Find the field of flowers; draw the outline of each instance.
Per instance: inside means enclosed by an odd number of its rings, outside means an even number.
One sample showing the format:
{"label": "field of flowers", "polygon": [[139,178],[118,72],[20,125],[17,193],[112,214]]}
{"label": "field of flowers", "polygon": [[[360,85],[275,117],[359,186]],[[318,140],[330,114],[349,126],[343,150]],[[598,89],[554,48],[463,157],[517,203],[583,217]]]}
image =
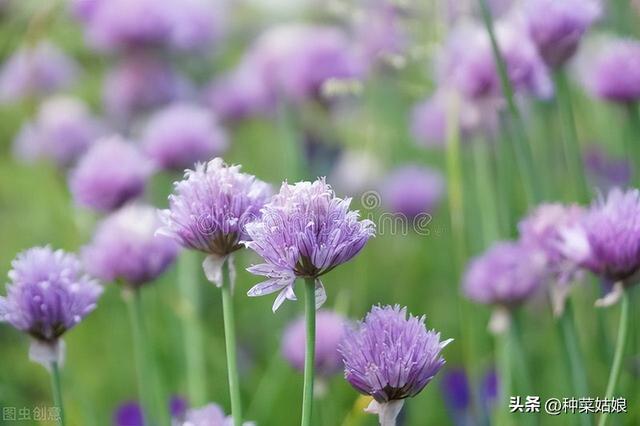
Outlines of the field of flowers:
{"label": "field of flowers", "polygon": [[627,0],[0,0],[0,271],[6,278],[0,292],[0,425],[119,426],[424,426],[639,425],[640,417],[640,293],[640,107],[640,2]]}

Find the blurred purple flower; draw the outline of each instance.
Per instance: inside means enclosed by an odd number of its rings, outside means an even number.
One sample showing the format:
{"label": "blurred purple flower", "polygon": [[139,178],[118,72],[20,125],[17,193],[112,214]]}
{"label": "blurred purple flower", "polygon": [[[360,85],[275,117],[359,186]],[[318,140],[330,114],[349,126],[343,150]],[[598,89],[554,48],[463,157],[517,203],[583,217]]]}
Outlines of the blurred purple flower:
{"label": "blurred purple flower", "polygon": [[541,251],[546,257],[548,266],[557,278],[570,279],[575,266],[573,262],[569,262],[562,252],[562,230],[579,224],[585,212],[583,208],[577,205],[566,206],[558,203],[553,204],[542,204],[537,207],[524,219],[518,225],[520,240],[524,245]]}
{"label": "blurred purple flower", "polygon": [[229,121],[236,121],[259,115],[272,114],[277,105],[277,97],[274,91],[268,86],[260,73],[260,69],[248,60],[244,60],[237,68],[225,75],[212,81],[205,93],[205,101],[222,120]]}
{"label": "blurred purple flower", "polygon": [[104,126],[96,118],[92,116],[86,105],[79,99],[66,96],[55,96],[44,101],[41,105],[35,121],[24,125],[14,141],[14,151],[17,157],[28,162],[33,162],[39,160],[50,160],[63,169],[71,165],[80,157],[95,140],[104,133]]}
{"label": "blurred purple flower", "polygon": [[158,218],[156,209],[150,206],[130,204],[107,217],[99,224],[91,242],[83,248],[82,254],[83,260],[87,268],[91,273],[105,281],[119,281],[128,286],[138,287],[154,280],[166,270],[175,260],[178,249],[177,244],[168,238],[154,235],[161,224]]}
{"label": "blurred purple flower", "polygon": [[[226,416],[224,412],[220,406],[211,402],[210,404],[200,408],[194,408],[187,411],[184,423],[179,423],[180,426],[233,426],[233,418],[230,416]],[[242,426],[255,426],[255,424],[251,422],[244,422]]]}
{"label": "blurred purple flower", "polygon": [[[113,420],[113,426],[145,426],[142,409],[140,405],[137,401],[127,401],[118,406],[114,413]],[[188,408],[188,404],[186,400],[179,396],[172,396],[169,401],[169,411],[172,421],[175,426],[180,426],[186,413]]]}
{"label": "blurred purple flower", "polygon": [[529,33],[545,63],[552,68],[558,68],[565,64],[575,53],[582,38],[588,29],[601,13],[601,6],[598,0],[527,0],[524,5],[524,9]]}
{"label": "blurred purple flower", "polygon": [[261,208],[268,201],[271,191],[269,185],[257,179],[253,175],[242,173],[237,165],[229,166],[220,158],[216,158],[205,164],[197,164],[194,170],[186,170],[185,179],[176,183],[174,193],[169,198],[169,209],[161,211],[161,219],[164,225],[159,231],[159,234],[169,236],[184,247],[223,257],[241,248],[241,242],[249,237],[244,226],[259,217]]}
{"label": "blurred purple flower", "polygon": [[126,122],[131,116],[180,99],[185,98],[190,89],[189,82],[169,65],[157,59],[148,56],[136,55],[129,55],[105,76],[103,87],[103,101],[108,115],[119,122]]}
{"label": "blurred purple flower", "polygon": [[169,403],[169,411],[171,418],[176,419],[181,419],[185,416],[188,409],[189,405],[186,399],[177,395],[175,395],[170,398]]}
{"label": "blurred purple flower", "polygon": [[354,29],[357,48],[365,61],[369,66],[379,62],[387,62],[394,63],[394,58],[401,58],[407,51],[410,39],[408,29],[408,25],[404,18],[410,11],[402,10],[393,2],[377,1],[366,1],[354,24]]}
{"label": "blurred purple flower", "polygon": [[593,54],[594,58],[589,61],[586,80],[587,86],[595,96],[612,102],[625,103],[637,102],[640,98],[640,42],[632,39],[617,39],[609,41]]}
{"label": "blurred purple flower", "polygon": [[190,50],[208,47],[220,35],[222,10],[221,4],[216,4],[202,0],[168,0],[160,2],[153,0],[79,0],[73,6],[76,13],[85,25],[86,34],[90,44],[102,50],[111,51],[126,51],[134,49],[164,48],[182,50]]}
{"label": "blurred purple flower", "polygon": [[312,182],[300,182],[293,185],[283,182],[279,193],[262,209],[262,218],[245,226],[251,240],[245,244],[262,257],[265,263],[248,267],[249,272],[267,277],[266,281],[256,285],[248,291],[248,295],[254,297],[280,291],[273,305],[274,312],[286,299],[295,300],[294,285],[297,277],[312,278],[316,279],[316,293],[318,308],[327,298],[322,284],[318,278],[339,265],[348,261],[358,254],[367,242],[375,233],[375,225],[369,220],[359,220],[358,212],[349,210],[351,199],[338,199],[329,185],[322,178]]}
{"label": "blurred purple flower", "polygon": [[97,301],[103,290],[101,286],[84,272],[81,263],[75,255],[59,250],[53,251],[49,246],[32,248],[18,254],[11,264],[12,268],[8,274],[10,282],[7,286],[7,297],[0,297],[0,321],[9,323],[17,329],[27,333],[37,340],[52,344],[67,331],[77,325],[86,316],[96,308]]}
{"label": "blurred purple flower", "polygon": [[441,173],[435,169],[416,165],[407,165],[398,168],[391,172],[383,181],[381,188],[381,199],[384,206],[393,213],[400,214],[410,219],[427,214],[431,214],[437,209],[445,190],[445,181]]}
{"label": "blurred purple flower", "polygon": [[486,373],[483,379],[481,389],[481,398],[484,404],[489,410],[496,400],[498,396],[499,386],[499,378],[496,370],[492,369]]}
{"label": "blurred purple flower", "polygon": [[362,74],[362,65],[345,35],[336,28],[298,24],[290,24],[272,28],[259,38],[250,51],[248,61],[258,68],[265,82],[276,93],[282,93],[294,102],[316,97],[320,97],[323,84],[330,79],[359,78]]}
{"label": "blurred purple flower", "polygon": [[470,389],[468,379],[464,369],[454,369],[449,371],[444,372],[441,383],[441,387],[447,404],[450,410],[458,415],[465,412],[469,408],[471,401]]}
{"label": "blurred purple flower", "polygon": [[[494,59],[489,38],[484,28],[476,24],[465,23],[454,30],[440,59],[439,73],[444,83],[457,89],[467,98],[477,100],[497,97],[501,95],[501,85]],[[521,23],[512,18],[496,21],[496,35],[511,82],[516,91],[529,93],[542,98],[549,98],[552,94],[553,90],[547,70]]]}
{"label": "blurred purple flower", "polygon": [[585,149],[583,156],[583,160],[590,183],[594,186],[601,190],[606,191],[614,187],[625,187],[630,183],[632,174],[632,165],[630,160],[620,157],[612,157],[607,154],[603,148],[598,145],[591,145]]}
{"label": "blurred purple flower", "polygon": [[417,395],[434,377],[445,363],[440,351],[452,340],[440,341],[440,333],[425,328],[425,316],[419,318],[411,315],[407,318],[407,309],[397,306],[374,306],[357,328],[347,330],[340,347],[345,367],[345,378],[357,391],[375,398],[366,410],[380,415],[381,424],[396,424],[382,422],[383,418],[395,418],[402,407],[404,399]]}
{"label": "blurred purple flower", "polygon": [[139,404],[135,401],[131,401],[122,404],[117,408],[114,414],[113,422],[114,426],[145,426],[143,412]]}
{"label": "blurred purple flower", "polygon": [[[342,368],[342,362],[338,347],[343,337],[348,322],[346,318],[336,312],[325,310],[318,310],[316,317],[316,333],[315,364],[316,374],[327,377],[338,373]],[[304,366],[306,334],[304,318],[300,317],[288,325],[284,333],[281,348],[282,354],[295,369],[303,372]]]}
{"label": "blurred purple flower", "polygon": [[635,277],[640,268],[640,196],[640,191],[636,189],[624,191],[618,188],[611,189],[606,197],[600,197],[594,202],[579,224],[563,233],[564,242],[563,253],[567,256],[595,274],[601,277],[610,283],[621,282],[625,285],[632,285],[636,283]]}
{"label": "blurred purple flower", "polygon": [[31,47],[24,47],[16,51],[2,66],[0,73],[0,103],[14,102],[30,97],[46,95],[69,86],[75,80],[79,73],[79,69],[76,63],[62,52],[58,47],[47,41],[43,41]]}
{"label": "blurred purple flower", "polygon": [[467,266],[463,281],[463,289],[466,296],[477,303],[500,305],[506,307],[514,307],[524,302],[540,289],[546,277],[546,257],[540,250],[526,246],[522,243],[504,242],[498,242],[482,254],[472,259]]}
{"label": "blurred purple flower", "polygon": [[144,150],[160,167],[173,170],[182,170],[194,166],[195,162],[205,161],[213,157],[221,155],[226,149],[228,145],[227,135],[216,121],[214,116],[206,109],[193,104],[179,103],[169,106],[155,113],[148,121],[143,131],[142,142]]}
{"label": "blurred purple flower", "polygon": [[75,202],[79,205],[100,211],[110,211],[119,208],[128,201],[141,195],[144,191],[147,180],[153,169],[150,163],[133,144],[128,142],[116,135],[98,140],[79,161],[77,165],[71,172],[69,178],[69,186]]}

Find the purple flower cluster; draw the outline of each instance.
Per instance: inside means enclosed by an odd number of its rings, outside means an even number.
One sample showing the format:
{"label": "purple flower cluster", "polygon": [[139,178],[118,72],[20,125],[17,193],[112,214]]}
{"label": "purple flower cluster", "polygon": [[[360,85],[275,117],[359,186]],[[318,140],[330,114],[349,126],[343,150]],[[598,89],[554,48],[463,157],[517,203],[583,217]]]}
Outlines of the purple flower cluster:
{"label": "purple flower cluster", "polygon": [[607,191],[614,187],[625,187],[630,184],[632,173],[632,162],[627,158],[610,156],[600,145],[592,145],[585,149],[583,156],[584,167],[590,182],[593,186],[603,191]]}
{"label": "purple flower cluster", "polygon": [[85,273],[80,262],[76,256],[60,250],[55,251],[48,247],[36,247],[18,254],[12,262],[12,268],[8,275],[11,282],[7,285],[7,297],[0,297],[0,321],[9,323],[17,329],[27,333],[36,339],[44,342],[53,343],[67,331],[77,325],[86,316],[96,308],[97,301],[102,292],[102,287]]}
{"label": "purple flower cluster", "polygon": [[[317,374],[327,377],[339,372],[342,367],[342,360],[338,348],[348,324],[347,319],[336,312],[325,310],[319,310],[316,315],[315,369]],[[281,349],[283,355],[295,369],[302,371],[304,367],[306,334],[304,318],[300,317],[289,325],[284,332]]]}
{"label": "purple flower cluster", "polygon": [[[489,38],[485,29],[478,25],[469,24],[458,27],[452,34],[440,61],[440,74],[444,84],[455,88],[466,98],[476,100],[490,99],[501,96],[501,86]],[[539,97],[546,98],[552,94],[552,86],[545,66],[538,54],[536,48],[523,30],[521,24],[512,20],[496,22],[496,37],[507,68],[507,72],[513,86],[518,91],[531,93]]]}
{"label": "purple flower cluster", "polygon": [[392,171],[384,180],[381,190],[381,198],[383,203],[390,212],[401,214],[410,219],[423,215],[433,213],[438,206],[445,190],[445,180],[441,173],[435,169],[414,165],[407,165]]}
{"label": "purple flower cluster", "polygon": [[126,206],[109,216],[100,223],[90,244],[83,249],[83,260],[90,272],[105,281],[121,281],[126,285],[137,287],[152,281],[166,270],[176,258],[178,247],[171,239],[155,235],[161,224],[155,208],[148,206],[132,204]]}
{"label": "purple flower cluster", "polygon": [[[262,215],[260,219],[247,225],[246,230],[251,240],[245,244],[260,255],[265,262],[248,268],[249,272],[267,277],[267,280],[255,286],[248,292],[249,296],[260,296],[280,291],[273,305],[274,312],[287,299],[295,301],[294,284],[297,277],[308,278],[317,278],[339,265],[352,259],[375,233],[375,226],[370,220],[359,220],[358,212],[349,210],[351,199],[339,199],[323,178],[312,182],[301,182],[291,185],[285,182],[281,187],[280,191],[262,210]],[[326,298],[322,283],[316,281],[319,306]]]}
{"label": "purple flower cluster", "polygon": [[64,96],[56,96],[43,101],[35,120],[24,125],[14,141],[14,151],[19,158],[25,161],[32,162],[39,160],[48,160],[63,168],[71,166],[88,148],[94,141],[104,133],[104,127],[100,121],[91,115],[87,107],[80,99]]}
{"label": "purple flower cluster", "polygon": [[565,256],[562,249],[563,234],[564,230],[576,226],[581,220],[584,213],[584,209],[576,205],[567,206],[558,203],[554,204],[543,204],[537,207],[532,213],[519,223],[520,241],[523,245],[540,251],[546,256],[547,266],[557,280],[567,283],[573,276],[577,266]]}
{"label": "purple flower cluster", "polygon": [[563,233],[563,253],[568,257],[587,269],[611,283],[622,282],[626,285],[635,284],[636,275],[640,268],[640,191],[636,189],[625,191],[614,188],[607,195],[596,200],[585,214],[579,224]]}
{"label": "purple flower cluster", "polygon": [[45,41],[32,46],[20,48],[4,63],[0,72],[0,102],[4,103],[18,101],[22,99],[50,94],[58,90],[68,87],[78,75],[79,71],[77,64],[54,45]]}
{"label": "purple flower cluster", "polygon": [[165,48],[179,50],[201,49],[211,45],[221,34],[222,6],[219,1],[215,5],[204,0],[170,0],[159,2],[152,0],[74,0],[72,6],[76,15],[84,24],[88,41],[93,46],[106,51],[125,51],[133,49]]}
{"label": "purple flower cluster", "polygon": [[589,66],[587,81],[587,85],[594,95],[608,101],[620,103],[630,103],[640,101],[640,41],[628,39],[618,39],[607,42],[597,53],[594,60]]}
{"label": "purple flower cluster", "polygon": [[168,64],[149,55],[138,55],[126,56],[122,61],[105,76],[103,84],[103,103],[108,116],[119,122],[125,122],[136,113],[144,112],[172,101],[183,99],[190,90],[188,81]]}
{"label": "purple flower cluster", "polygon": [[517,306],[537,292],[543,285],[547,276],[547,260],[543,252],[538,249],[529,247],[520,242],[501,242],[495,244],[484,253],[472,260],[467,267],[463,281],[464,294],[477,303],[500,305],[508,308]]}
{"label": "purple flower cluster", "polygon": [[184,180],[176,183],[174,194],[169,197],[170,208],[161,212],[161,219],[164,225],[159,231],[159,234],[169,236],[184,247],[223,257],[241,248],[241,241],[247,240],[246,224],[260,216],[260,210],[270,197],[271,189],[267,184],[248,174],[240,172],[240,166],[227,166],[221,158],[216,158],[205,164],[198,164],[195,169],[186,171]]}
{"label": "purple flower cluster", "polygon": [[71,172],[69,179],[69,184],[72,195],[77,204],[99,211],[111,211],[120,207],[129,201],[136,198],[142,194],[145,188],[147,180],[153,170],[151,163],[138,149],[135,145],[117,136],[113,136],[97,141],[79,161],[77,165]]}
{"label": "purple flower cluster", "polygon": [[407,309],[397,306],[374,306],[357,328],[347,331],[340,347],[345,367],[345,377],[356,390],[375,399],[369,410],[378,413],[381,418],[389,415],[387,407],[392,408],[396,415],[402,405],[393,403],[417,395],[430,382],[446,362],[440,352],[451,340],[441,341],[439,333],[425,328],[425,317],[418,318],[411,315],[407,318]]}
{"label": "purple flower cluster", "polygon": [[154,161],[160,167],[172,170],[182,170],[194,166],[194,164],[222,154],[228,146],[228,140],[225,132],[217,123],[214,116],[206,109],[195,105],[184,103],[179,103],[168,106],[152,115],[143,131],[142,140],[143,149]]}
{"label": "purple flower cluster", "polygon": [[253,114],[270,112],[278,99],[283,96],[294,103],[321,96],[324,83],[332,79],[348,79],[360,77],[363,71],[361,62],[344,34],[334,27],[310,26],[299,24],[291,24],[272,28],[259,37],[243,58],[236,70],[213,83],[207,97],[218,113],[227,118],[242,118]]}
{"label": "purple flower cluster", "polygon": [[583,36],[594,21],[600,16],[601,6],[597,0],[527,0],[524,6],[528,28],[531,38],[536,45],[541,56],[547,65],[552,68],[558,68],[565,64],[575,53]]}

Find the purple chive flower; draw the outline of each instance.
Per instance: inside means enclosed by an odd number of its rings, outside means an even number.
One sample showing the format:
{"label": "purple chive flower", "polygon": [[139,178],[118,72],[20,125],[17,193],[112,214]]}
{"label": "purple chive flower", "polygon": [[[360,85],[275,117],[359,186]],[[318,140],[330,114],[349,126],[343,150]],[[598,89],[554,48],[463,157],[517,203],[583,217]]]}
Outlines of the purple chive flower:
{"label": "purple chive flower", "polygon": [[127,51],[135,49],[163,48],[181,50],[191,50],[207,47],[220,35],[221,13],[221,4],[214,5],[204,0],[171,0],[160,2],[152,0],[110,0],[106,1],[90,0],[76,0],[73,6],[77,16],[83,21],[90,44],[102,50],[111,51]]}
{"label": "purple chive flower", "polygon": [[[213,403],[211,403],[203,407],[191,409],[187,411],[184,423],[178,423],[182,426],[233,426],[233,418],[230,416],[226,416],[224,412],[220,406]],[[244,422],[242,426],[255,426],[254,422]]]}
{"label": "purple chive flower", "polygon": [[621,283],[627,286],[635,284],[637,274],[640,268],[640,196],[640,191],[636,189],[624,191],[614,187],[606,196],[594,201],[578,226],[563,233],[564,240],[563,253],[570,258],[578,262],[582,266],[610,283]]}
{"label": "purple chive flower", "polygon": [[489,410],[495,402],[498,396],[498,392],[500,383],[498,375],[496,369],[490,369],[486,374],[483,379],[481,387],[481,399],[484,406]]}
{"label": "purple chive flower", "polygon": [[181,419],[185,416],[188,409],[189,405],[186,399],[177,395],[175,395],[170,398],[169,403],[169,411],[171,418],[176,419]]}
{"label": "purple chive flower", "polygon": [[205,164],[197,164],[195,170],[186,170],[185,179],[175,184],[175,193],[169,197],[170,209],[161,211],[161,218],[164,224],[159,233],[171,237],[184,247],[220,256],[225,256],[241,248],[241,241],[246,240],[248,236],[244,227],[248,223],[260,215],[260,210],[270,196],[270,187],[265,183],[248,174],[240,172],[240,166],[229,166],[220,158],[216,158]]}
{"label": "purple chive flower", "polygon": [[189,91],[189,84],[187,80],[173,69],[170,65],[149,56],[137,55],[129,55],[124,61],[119,64],[105,76],[103,91],[103,101],[108,115],[118,121],[125,122],[132,116],[138,113],[145,112],[153,108],[184,98]]}
{"label": "purple chive flower", "polygon": [[221,155],[226,149],[228,145],[227,135],[217,123],[214,116],[207,110],[196,105],[182,103],[169,106],[154,114],[147,123],[142,136],[143,150],[161,167],[174,170],[182,170],[194,166],[195,162],[205,161],[213,157]]}
{"label": "purple chive flower", "polygon": [[32,47],[24,47],[17,51],[4,63],[0,72],[0,103],[14,102],[28,97],[46,95],[69,86],[77,76],[79,72],[78,67],[74,61],[68,57],[53,44],[45,41],[39,43]]}
{"label": "purple chive flower", "polygon": [[254,116],[267,115],[273,112],[277,105],[277,97],[275,92],[265,81],[260,72],[260,68],[250,61],[245,59],[238,67],[229,73],[213,81],[206,90],[205,101],[222,120],[229,121],[237,121]]}
{"label": "purple chive flower", "polygon": [[[481,26],[464,24],[458,27],[453,33],[440,60],[440,75],[444,83],[455,88],[467,98],[475,100],[487,100],[501,95],[501,86],[491,47],[490,41],[485,29]],[[496,21],[496,36],[513,87],[520,92],[530,93],[542,98],[549,98],[552,93],[552,85],[546,68],[535,47],[526,34],[521,24],[513,20]]]}
{"label": "purple chive flower", "polygon": [[[113,426],[145,426],[143,411],[140,405],[137,401],[128,401],[119,405],[115,411],[113,417]],[[182,425],[182,421],[188,409],[188,403],[184,398],[177,396],[172,396],[169,401],[169,413],[173,422],[172,425]]]}
{"label": "purple chive flower", "polygon": [[410,39],[405,18],[410,12],[402,9],[392,2],[382,0],[370,2],[363,9],[354,24],[354,29],[357,47],[367,64],[371,65],[377,62],[389,62],[394,65],[394,59],[398,58],[402,59],[408,48]]}
{"label": "purple chive flower", "polygon": [[401,408],[405,398],[414,397],[431,381],[445,363],[440,351],[452,340],[440,341],[440,333],[425,328],[425,317],[415,317],[411,315],[407,318],[407,309],[397,306],[374,306],[357,328],[347,330],[340,347],[345,367],[345,379],[359,392],[374,398],[367,411],[379,414],[382,425],[384,419],[395,419]]}
{"label": "purple chive flower", "polygon": [[601,15],[601,6],[597,0],[527,0],[524,5],[528,29],[531,37],[545,63],[552,68],[558,68],[565,64],[575,53],[582,38],[590,26]]}
{"label": "purple chive flower", "polygon": [[312,182],[300,182],[293,185],[283,182],[279,193],[262,210],[262,218],[245,226],[251,241],[246,242],[246,246],[257,252],[265,262],[248,268],[249,272],[267,277],[266,281],[256,285],[247,292],[249,296],[260,296],[280,291],[273,305],[273,311],[277,310],[286,299],[295,300],[294,284],[297,277],[316,279],[316,291],[318,307],[325,301],[326,297],[322,283],[317,278],[339,265],[352,259],[375,233],[375,225],[370,220],[359,220],[358,212],[349,210],[351,199],[341,199],[336,197],[330,186],[322,178]]}
{"label": "purple chive flower", "polygon": [[608,101],[620,103],[630,103],[640,101],[640,42],[632,39],[619,39],[607,42],[600,50],[593,61],[589,66],[587,80],[587,86],[594,95]]}
{"label": "purple chive flower", "polygon": [[120,207],[129,201],[141,195],[144,191],[147,179],[153,170],[152,166],[133,144],[124,140],[118,136],[111,136],[97,141],[79,161],[77,165],[70,173],[69,184],[72,195],[77,204],[100,211],[111,211]]}
{"label": "purple chive flower", "polygon": [[519,223],[520,242],[524,245],[545,254],[547,273],[550,280],[550,295],[555,315],[560,315],[564,309],[565,301],[571,289],[571,284],[578,274],[579,270],[576,262],[566,257],[563,252],[563,232],[576,226],[581,220],[585,210],[581,207],[576,205],[565,206],[559,203],[554,204],[543,204],[537,207],[532,213]]}
{"label": "purple chive flower", "polygon": [[463,282],[464,292],[468,298],[478,303],[499,305],[506,307],[514,307],[524,302],[538,291],[546,278],[546,257],[540,250],[529,247],[521,243],[505,242],[499,242],[490,247],[486,252],[471,260],[467,267]]}
{"label": "purple chive flower", "polygon": [[591,184],[601,190],[606,191],[614,187],[625,187],[630,183],[632,174],[632,165],[630,160],[626,158],[609,156],[602,147],[595,145],[586,148],[583,156],[583,160],[586,171]]}
{"label": "purple chive flower", "polygon": [[94,117],[90,113],[87,107],[80,99],[64,96],[57,96],[45,100],[41,105],[35,121],[24,125],[14,141],[14,151],[19,158],[28,162],[33,162],[39,160],[48,160],[63,168],[71,166],[104,131],[103,125]]}
{"label": "purple chive flower", "polygon": [[445,372],[442,379],[441,384],[442,391],[445,397],[447,404],[453,412],[459,413],[466,411],[470,404],[471,398],[468,379],[464,369],[455,369],[450,371]]}
{"label": "purple chive flower", "polygon": [[130,401],[120,405],[116,410],[114,414],[113,421],[114,426],[145,426],[144,417],[142,409],[139,404],[135,401]]}
{"label": "purple chive flower", "polygon": [[96,308],[97,301],[104,289],[84,272],[81,263],[75,255],[59,250],[54,251],[47,246],[31,248],[18,254],[11,264],[12,268],[8,275],[11,283],[7,284],[7,297],[0,297],[0,321],[9,323],[15,328],[28,334],[43,345],[53,346],[64,333],[77,325],[85,317]]}
{"label": "purple chive flower", "polygon": [[152,281],[164,272],[173,262],[176,258],[178,247],[171,239],[154,235],[161,224],[158,218],[156,209],[150,206],[132,204],[126,206],[109,216],[100,223],[91,242],[83,249],[82,256],[87,268],[91,273],[105,281],[120,281],[126,285],[137,287]]}
{"label": "purple chive flower", "polygon": [[475,135],[493,136],[498,128],[498,107],[492,103],[478,103],[462,97],[447,89],[441,88],[429,98],[418,104],[414,107],[411,118],[411,131],[414,138],[418,143],[428,148],[442,148],[446,147],[449,116],[455,114],[455,120],[458,126],[457,130],[463,142],[470,140]]}
{"label": "purple chive flower", "polygon": [[445,190],[445,181],[441,173],[435,169],[414,165],[407,165],[394,170],[385,178],[381,188],[381,199],[384,206],[391,212],[403,215],[410,219],[427,214],[432,214],[438,206]]}
{"label": "purple chive flower", "polygon": [[578,224],[584,214],[584,209],[576,205],[565,206],[557,203],[555,204],[543,204],[537,207],[532,213],[519,223],[520,241],[527,246],[541,251],[546,257],[548,265],[559,278],[570,279],[575,265],[566,258],[562,252],[562,233],[564,229],[570,228]]}
{"label": "purple chive flower", "polygon": [[[348,323],[346,318],[335,312],[324,310],[317,311],[316,325],[315,370],[317,374],[327,377],[338,373],[342,367],[341,357],[338,351],[338,347],[343,337],[345,329]],[[304,318],[298,318],[288,326],[284,333],[281,349],[283,355],[292,366],[299,371],[303,371],[304,367],[306,332]]]}
{"label": "purple chive flower", "polygon": [[247,60],[259,69],[263,79],[276,93],[282,93],[294,102],[320,96],[323,84],[330,79],[345,79],[356,78],[362,75],[362,67],[346,36],[334,27],[310,26],[293,24],[273,28],[260,37],[249,53]]}

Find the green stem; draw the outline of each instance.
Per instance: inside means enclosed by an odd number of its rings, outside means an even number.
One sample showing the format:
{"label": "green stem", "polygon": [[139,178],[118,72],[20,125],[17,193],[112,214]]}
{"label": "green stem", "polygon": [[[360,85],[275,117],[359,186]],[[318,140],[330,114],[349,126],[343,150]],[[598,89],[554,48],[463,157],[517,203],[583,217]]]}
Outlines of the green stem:
{"label": "green stem", "polygon": [[633,159],[632,163],[634,175],[633,177],[635,182],[640,182],[640,116],[636,103],[630,103],[626,106],[629,123],[629,126],[627,140],[627,149],[629,157]]}
{"label": "green stem", "polygon": [[303,143],[295,112],[289,104],[283,102],[279,105],[278,118],[278,125],[282,140],[284,144],[283,151],[283,157],[286,161],[284,169],[289,171],[288,177],[295,182],[305,178],[305,167],[306,163],[303,148]]}
{"label": "green stem", "polygon": [[475,140],[473,144],[475,164],[475,180],[477,187],[477,193],[478,203],[480,207],[479,212],[481,214],[483,234],[483,247],[487,246],[498,238],[500,234],[498,221],[500,216],[498,212],[498,204],[496,195],[495,182],[491,169],[490,147],[487,140]]}
{"label": "green stem", "polygon": [[[629,323],[629,297],[627,291],[623,290],[621,302],[621,309],[618,332],[613,361],[606,390],[605,399],[610,399],[613,397],[617,384],[620,373],[624,353],[627,339],[627,334]],[[605,426],[607,418],[607,414],[605,411],[601,416],[597,426]]]}
{"label": "green stem", "polygon": [[242,426],[242,412],[237,359],[237,349],[233,301],[231,290],[233,283],[231,283],[229,271],[229,258],[224,261],[222,268],[222,286],[221,290],[222,294],[223,313],[228,375],[232,417],[234,426]]}
{"label": "green stem", "polygon": [[146,335],[143,322],[142,306],[140,288],[127,289],[124,293],[128,308],[132,331],[134,354],[135,359],[139,398],[144,417],[146,420],[145,424],[155,425],[153,411],[153,387],[151,383],[148,368],[148,362],[146,354]]}
{"label": "green stem", "polygon": [[313,402],[314,380],[315,354],[316,318],[315,281],[313,278],[305,278],[305,307],[306,329],[306,345],[305,352],[304,383],[301,426],[311,426],[312,422],[312,410]]}
{"label": "green stem", "polygon": [[511,343],[509,336],[509,331],[506,331],[496,336],[496,359],[499,381],[499,403],[496,405],[494,414],[496,419],[496,425],[501,426],[512,425],[511,417],[508,409],[509,401],[512,391]]}
{"label": "green stem", "polygon": [[514,98],[514,92],[508,74],[508,69],[500,51],[494,29],[492,16],[486,0],[479,0],[483,20],[489,36],[496,66],[500,79],[502,90],[506,100],[508,109],[511,116],[512,131],[510,137],[513,143],[516,158],[522,177],[524,184],[524,190],[528,205],[531,206],[541,199],[541,195],[539,184],[535,177],[532,155],[522,119],[520,112]]}
{"label": "green stem", "polygon": [[[588,384],[587,384],[583,358],[577,333],[575,326],[572,304],[570,300],[566,300],[564,311],[559,319],[558,326],[563,345],[565,358],[573,390],[574,396],[578,398],[583,398],[588,396]],[[591,426],[592,420],[588,413],[582,413],[579,417],[581,426]]]}
{"label": "green stem", "polygon": [[58,407],[59,413],[58,426],[65,426],[65,420],[63,404],[61,385],[59,366],[57,361],[52,361],[51,366],[51,380],[53,396],[54,404],[55,407]]}
{"label": "green stem", "polygon": [[567,168],[575,186],[578,200],[585,201],[588,199],[588,187],[585,176],[581,151],[576,128],[575,117],[573,110],[570,88],[566,73],[563,69],[559,69],[554,74],[555,85],[557,92],[557,98],[559,113],[562,122],[563,130],[563,138],[562,138]]}
{"label": "green stem", "polygon": [[196,273],[199,271],[196,261],[195,253],[185,250],[178,259],[178,283],[183,305],[181,320],[184,340],[186,367],[186,376],[189,399],[194,406],[200,406],[206,403],[206,370],[205,365],[203,337],[199,306],[200,296],[200,289]]}

